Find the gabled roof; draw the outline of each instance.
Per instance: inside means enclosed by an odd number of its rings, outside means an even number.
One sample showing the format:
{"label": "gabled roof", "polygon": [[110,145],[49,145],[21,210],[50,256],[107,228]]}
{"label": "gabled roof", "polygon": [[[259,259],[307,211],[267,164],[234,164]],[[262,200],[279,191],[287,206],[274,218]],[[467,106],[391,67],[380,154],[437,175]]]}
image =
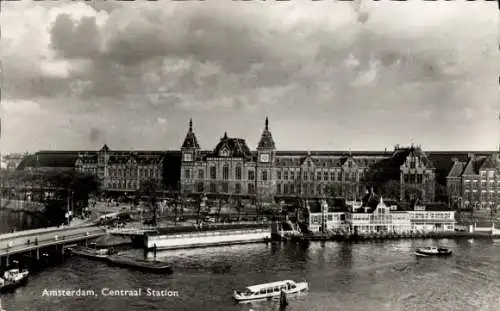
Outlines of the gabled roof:
{"label": "gabled roof", "polygon": [[465,165],[467,163],[456,160],[453,165],[447,177],[459,177],[461,176],[463,171],[464,171]]}
{"label": "gabled roof", "polygon": [[108,144],[104,144],[102,148],[99,150],[102,152],[109,152],[110,150],[110,148],[106,145]]}
{"label": "gabled roof", "polygon": [[480,170],[487,170],[496,169],[497,167],[496,163],[495,162],[492,157],[486,157],[484,161],[481,165],[479,169]]}
{"label": "gabled roof", "polygon": [[478,175],[479,173],[479,169],[485,161],[487,157],[481,157],[471,156],[468,161],[462,174],[465,175]]}

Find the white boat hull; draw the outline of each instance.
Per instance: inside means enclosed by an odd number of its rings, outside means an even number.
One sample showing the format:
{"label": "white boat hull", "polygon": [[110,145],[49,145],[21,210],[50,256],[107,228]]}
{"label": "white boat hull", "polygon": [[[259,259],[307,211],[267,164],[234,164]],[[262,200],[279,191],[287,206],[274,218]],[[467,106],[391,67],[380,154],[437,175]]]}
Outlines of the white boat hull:
{"label": "white boat hull", "polygon": [[[263,300],[280,299],[281,291],[257,295],[247,296],[241,295],[239,292],[235,291],[233,293],[233,299],[240,303],[251,302],[256,301]],[[296,288],[288,290],[284,290],[287,295],[296,295],[308,291],[309,287],[307,282],[303,282],[299,283],[296,283]]]}

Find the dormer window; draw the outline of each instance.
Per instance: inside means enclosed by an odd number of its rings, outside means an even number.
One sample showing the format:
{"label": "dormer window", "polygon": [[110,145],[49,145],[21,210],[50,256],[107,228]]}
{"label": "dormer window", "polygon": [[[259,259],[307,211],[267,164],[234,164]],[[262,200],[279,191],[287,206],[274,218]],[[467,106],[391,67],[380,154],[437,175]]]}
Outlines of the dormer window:
{"label": "dormer window", "polygon": [[223,157],[228,157],[229,155],[229,150],[225,148],[221,149],[221,150],[219,155]]}

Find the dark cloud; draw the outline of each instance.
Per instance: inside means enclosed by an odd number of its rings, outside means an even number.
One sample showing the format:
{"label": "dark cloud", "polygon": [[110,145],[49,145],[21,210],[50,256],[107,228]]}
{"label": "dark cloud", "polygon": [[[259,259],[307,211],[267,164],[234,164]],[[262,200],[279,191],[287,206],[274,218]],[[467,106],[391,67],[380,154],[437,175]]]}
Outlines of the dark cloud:
{"label": "dark cloud", "polygon": [[[214,128],[202,131],[206,138],[232,128],[243,133],[251,126],[261,127],[261,119],[264,114],[271,114],[282,143],[296,141],[295,137],[283,129],[293,130],[304,116],[316,121],[314,126],[302,123],[301,133],[314,137],[314,141],[328,140],[326,132],[333,132],[346,137],[357,131],[378,128],[387,135],[412,135],[425,127],[437,128],[446,133],[462,119],[477,123],[493,105],[493,87],[483,82],[498,74],[491,68],[495,47],[493,31],[478,32],[479,26],[494,21],[488,10],[461,4],[446,7],[436,4],[433,8],[413,3],[380,5],[370,2],[341,3],[324,1],[305,4],[292,2],[280,5],[259,3],[217,5],[208,2],[161,5],[135,2],[125,5],[107,5],[80,3],[34,7],[32,3],[18,12],[12,6],[1,26],[18,23],[18,27],[6,28],[9,34],[1,41],[5,92],[12,99],[20,98],[37,100],[42,108],[54,113],[75,116],[72,126],[82,140],[92,143],[101,139],[105,128],[107,137],[130,145],[146,143],[138,140],[137,129],[123,128],[123,119],[149,120],[136,126],[158,124],[158,117],[168,119],[169,131],[181,125],[182,130],[167,133],[170,140],[182,140],[186,120],[192,115],[203,120],[200,129],[212,122]],[[154,129],[146,136],[162,145],[167,142]],[[345,126],[357,130],[348,134]],[[396,122],[396,114],[405,122]],[[23,14],[29,16],[21,23]]]}
{"label": "dark cloud", "polygon": [[57,17],[50,33],[51,35],[51,45],[54,50],[64,58],[69,59],[79,58],[92,59],[98,56],[100,46],[100,34],[97,26],[95,17],[82,17],[76,24],[69,14],[60,14]]}

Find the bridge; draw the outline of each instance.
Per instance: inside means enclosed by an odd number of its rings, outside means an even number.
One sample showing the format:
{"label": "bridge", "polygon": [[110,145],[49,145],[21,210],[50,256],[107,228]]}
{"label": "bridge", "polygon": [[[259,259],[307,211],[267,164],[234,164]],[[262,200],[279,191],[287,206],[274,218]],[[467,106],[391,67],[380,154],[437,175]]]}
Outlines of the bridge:
{"label": "bridge", "polygon": [[81,226],[55,227],[23,231],[4,234],[0,234],[0,266],[8,266],[10,257],[16,255],[20,255],[24,253],[30,253],[35,250],[37,261],[40,257],[40,249],[50,247],[59,247],[62,253],[65,246],[99,237],[106,234],[106,229],[88,225],[79,225]]}
{"label": "bridge", "polygon": [[145,234],[146,233],[155,233],[159,231],[155,228],[118,228],[114,229],[110,229],[106,232],[113,235],[130,236],[141,236]]}

